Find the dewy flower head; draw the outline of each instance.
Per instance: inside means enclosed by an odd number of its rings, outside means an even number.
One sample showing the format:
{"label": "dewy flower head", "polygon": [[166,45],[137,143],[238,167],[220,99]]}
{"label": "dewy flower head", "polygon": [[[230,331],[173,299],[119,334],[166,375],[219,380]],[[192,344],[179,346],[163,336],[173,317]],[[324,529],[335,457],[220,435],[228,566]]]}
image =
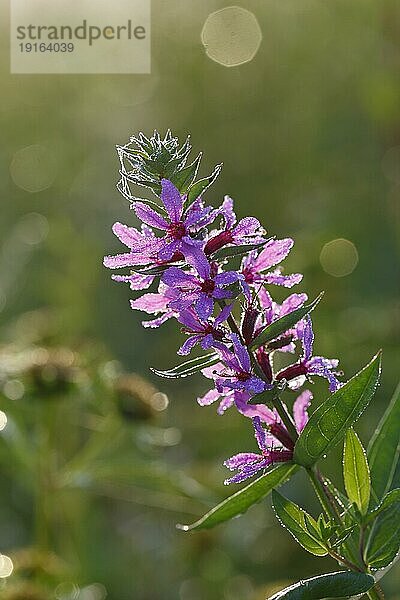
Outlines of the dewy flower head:
{"label": "dewy flower head", "polygon": [[[136,139],[137,149],[130,149],[125,158],[134,168],[123,175],[129,182],[148,187],[159,197],[159,201],[141,200],[126,193],[136,215],[142,222],[140,230],[115,222],[113,232],[128,249],[127,253],[105,257],[104,264],[110,268],[132,268],[128,274],[113,275],[113,279],[128,283],[132,290],[144,290],[159,285],[131,302],[132,307],[155,317],[142,323],[146,327],[156,327],[174,317],[189,337],[178,350],[179,355],[188,355],[197,343],[207,354],[187,361],[165,372],[157,372],[167,377],[185,376],[199,370],[214,382],[214,387],[197,401],[203,406],[218,402],[218,414],[234,405],[241,415],[253,419],[257,442],[262,454],[241,454],[229,459],[226,466],[239,472],[228,481],[242,481],[272,463],[291,459],[296,435],[303,429],[308,419],[307,410],[312,395],[306,389],[293,404],[293,416],[289,415],[285,405],[277,395],[283,393],[287,384],[293,390],[303,385],[309,376],[318,375],[328,379],[331,392],[340,386],[335,369],[339,361],[312,355],[314,335],[305,304],[307,294],[291,294],[278,305],[270,295],[270,284],[289,288],[301,281],[302,274],[283,275],[280,265],[294,246],[291,238],[265,240],[265,231],[255,217],[245,217],[238,221],[231,200],[227,195],[219,208],[206,207],[200,197],[219,173],[219,167],[207,178],[195,181],[200,157],[187,167],[186,160],[191,147],[188,143],[178,150],[178,141],[169,134],[163,139],[155,133],[149,141],[144,135]],[[295,353],[299,340],[304,351],[295,363],[277,372],[274,368],[274,352]],[[297,322],[291,315],[297,310],[301,316]],[[220,228],[216,229],[213,222],[220,217]],[[237,259],[243,257],[239,266]]]}

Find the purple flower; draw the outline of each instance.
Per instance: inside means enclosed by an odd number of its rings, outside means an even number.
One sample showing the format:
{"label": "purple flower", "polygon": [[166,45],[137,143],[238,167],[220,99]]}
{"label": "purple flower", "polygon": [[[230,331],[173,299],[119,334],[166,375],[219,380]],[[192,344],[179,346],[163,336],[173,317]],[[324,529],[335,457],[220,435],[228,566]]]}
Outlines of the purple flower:
{"label": "purple flower", "polygon": [[[295,293],[290,295],[280,304],[273,301],[271,296],[265,288],[261,288],[258,294],[259,303],[262,310],[262,316],[256,324],[255,336],[259,334],[263,329],[275,321],[287,315],[303,305],[307,301],[308,297],[306,293],[298,294]],[[272,344],[276,350],[284,352],[295,352],[295,347],[294,341],[298,338],[298,332],[297,328],[292,328],[280,336],[279,343]]]}
{"label": "purple flower", "polygon": [[[257,415],[252,418],[254,427],[256,440],[262,454],[246,453],[240,453],[225,461],[224,465],[231,470],[238,470],[238,473],[223,483],[227,484],[234,483],[239,483],[251,477],[260,471],[277,462],[284,462],[292,460],[293,456],[294,443],[290,437],[278,414],[275,410],[267,412],[263,411],[262,416]],[[305,390],[295,401],[293,407],[293,414],[295,426],[298,433],[302,432],[308,420],[308,408],[311,402],[312,396],[310,390]],[[268,424],[266,429],[261,426],[261,420]]]}
{"label": "purple flower", "polygon": [[253,374],[250,357],[248,349],[241,343],[238,334],[230,333],[229,337],[232,343],[232,349],[225,348],[217,348],[217,351],[226,368],[216,380],[217,391],[226,388],[245,391],[253,395],[261,393],[271,387],[258,377]]}
{"label": "purple flower", "polygon": [[157,264],[158,260],[158,252],[161,247],[161,241],[157,238],[149,227],[143,225],[141,231],[118,222],[113,225],[113,231],[120,241],[130,249],[130,252],[116,255],[105,256],[103,262],[105,266],[112,269],[151,264]]}
{"label": "purple flower", "polygon": [[[180,194],[177,188],[168,179],[162,179],[161,200],[167,213],[165,217],[143,202],[133,202],[132,207],[139,219],[150,227],[165,231],[164,238],[156,238],[157,250],[157,256],[160,261],[169,262],[174,256],[182,254],[191,266],[204,266],[207,262],[203,251],[205,243],[202,239],[193,239],[192,235],[196,234],[213,220],[215,213],[210,207],[205,207],[200,199],[195,200],[184,212],[184,199]],[[139,246],[138,251],[147,249]]]}
{"label": "purple flower", "polygon": [[176,267],[171,267],[166,270],[162,277],[162,281],[174,291],[170,293],[173,298],[170,302],[170,307],[179,312],[193,306],[200,319],[206,321],[212,314],[215,300],[228,299],[233,297],[232,291],[224,289],[239,280],[239,275],[233,271],[229,271],[218,274],[215,263],[211,265],[207,262],[203,265],[197,265],[197,269],[199,276],[187,273]]}
{"label": "purple flower", "polygon": [[203,349],[207,350],[212,347],[218,347],[227,335],[227,330],[221,327],[222,323],[227,319],[232,309],[232,305],[228,305],[223,308],[215,319],[208,319],[206,322],[200,319],[194,310],[190,309],[181,311],[177,317],[178,321],[184,325],[183,331],[190,336],[179,349],[177,354],[184,355],[189,354],[195,345],[199,343]]}
{"label": "purple flower", "polygon": [[155,315],[159,314],[160,316],[155,319],[141,322],[144,328],[157,328],[169,319],[177,316],[177,312],[169,307],[170,298],[168,295],[168,288],[164,285],[161,282],[158,289],[158,293],[147,293],[135,300],[130,300],[131,307],[132,309],[146,312],[146,313]]}
{"label": "purple flower", "polygon": [[265,238],[263,236],[265,232],[261,227],[260,221],[253,217],[246,217],[242,219],[237,223],[237,217],[233,210],[233,201],[230,197],[225,196],[222,206],[215,211],[215,216],[220,213],[223,217],[225,226],[224,229],[209,239],[205,247],[205,253],[209,255],[221,248],[229,244],[233,245],[256,244],[261,244],[265,242]]}
{"label": "purple flower", "polygon": [[314,337],[311,318],[308,314],[307,318],[299,322],[297,326],[297,331],[298,337],[301,341],[303,349],[303,355],[299,362],[288,367],[280,371],[276,376],[277,380],[285,379],[289,381],[293,389],[300,387],[304,382],[306,377],[312,375],[320,376],[328,380],[329,384],[329,391],[334,392],[342,386],[336,376],[338,374],[336,370],[339,361],[336,359],[329,359],[319,356],[312,356]]}
{"label": "purple flower", "polygon": [[230,478],[224,481],[225,486],[232,483],[239,483],[253,476],[260,471],[266,469],[271,465],[278,462],[285,462],[292,459],[293,454],[290,450],[280,449],[275,449],[269,433],[263,428],[259,417],[253,417],[253,423],[256,441],[261,453],[246,452],[237,454],[231,457],[224,462],[225,466],[232,471],[237,470],[238,472]]}
{"label": "purple flower", "polygon": [[256,250],[251,251],[242,261],[241,271],[247,284],[252,285],[263,283],[279,285],[290,288],[301,281],[303,276],[300,274],[282,275],[280,268],[264,273],[269,269],[279,264],[289,253],[294,243],[292,239],[288,238],[280,240],[271,240],[266,243],[260,253]]}

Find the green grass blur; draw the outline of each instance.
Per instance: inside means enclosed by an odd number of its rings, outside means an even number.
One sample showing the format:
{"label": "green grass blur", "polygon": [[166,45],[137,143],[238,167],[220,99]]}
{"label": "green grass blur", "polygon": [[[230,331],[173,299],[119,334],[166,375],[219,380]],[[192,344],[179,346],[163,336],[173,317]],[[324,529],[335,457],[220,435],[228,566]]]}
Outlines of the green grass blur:
{"label": "green grass blur", "polygon": [[[213,407],[200,409],[194,398],[208,386],[200,376],[177,383],[155,379],[148,366],[167,367],[175,363],[174,352],[182,336],[172,322],[157,331],[142,330],[139,313],[129,310],[130,289],[112,282],[101,256],[121,250],[110,229],[115,220],[137,225],[126,202],[115,189],[119,167],[114,145],[125,143],[134,132],[170,129],[183,138],[190,132],[195,151],[204,151],[203,175],[216,163],[224,161],[223,172],[206,197],[215,206],[225,193],[235,198],[238,215],[257,215],[271,235],[294,237],[296,244],[285,266],[287,272],[304,272],[304,282],[297,288],[313,297],[325,289],[325,296],[314,316],[317,354],[338,358],[348,378],[383,347],[383,378],[375,399],[357,426],[365,445],[397,384],[399,357],[399,280],[400,102],[398,4],[393,0],[243,0],[240,5],[256,14],[264,39],[253,61],[231,69],[214,62],[205,53],[199,36],[208,14],[226,5],[219,1],[192,2],[152,0],[152,75],[9,75],[7,12],[2,9],[0,190],[2,201],[0,228],[0,357],[1,409],[12,418],[3,433],[0,456],[0,551],[14,558],[14,574],[0,585],[4,598],[83,600],[128,600],[260,600],[291,581],[336,567],[329,559],[317,560],[301,550],[276,522],[267,501],[255,507],[243,517],[208,533],[185,534],[175,529],[176,522],[191,522],[225,494],[222,461],[236,451],[252,449],[250,424],[232,412],[218,418]],[[121,390],[115,382],[122,373],[137,373],[170,398],[166,410],[133,409],[118,410]],[[100,430],[103,436],[95,468],[104,469],[100,481],[83,470],[75,485],[54,486],[48,496],[48,470],[56,477]],[[35,379],[20,355],[41,347],[44,373]],[[301,504],[313,496],[307,482],[297,475],[286,491]],[[398,566],[384,580],[389,599],[399,599]],[[340,478],[338,450],[325,466],[327,472]],[[328,393],[324,382],[313,387],[316,404]],[[343,246],[327,243],[344,238],[352,243],[350,257]]]}

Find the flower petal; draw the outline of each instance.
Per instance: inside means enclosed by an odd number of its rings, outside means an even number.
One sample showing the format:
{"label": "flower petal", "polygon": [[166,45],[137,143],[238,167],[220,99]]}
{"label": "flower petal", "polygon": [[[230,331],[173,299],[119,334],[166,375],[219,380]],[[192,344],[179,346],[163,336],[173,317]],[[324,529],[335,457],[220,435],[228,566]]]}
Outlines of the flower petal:
{"label": "flower petal", "polygon": [[146,312],[150,314],[156,314],[163,311],[167,308],[168,304],[168,300],[163,295],[155,293],[148,293],[135,300],[130,301],[131,308],[135,310],[140,310]]}
{"label": "flower petal", "polygon": [[119,240],[129,248],[132,249],[143,241],[143,236],[140,231],[134,228],[128,226],[119,222],[115,222],[112,228],[113,233],[119,238]]}
{"label": "flower petal", "polygon": [[298,433],[301,433],[308,421],[309,416],[307,410],[311,403],[313,397],[312,393],[308,390],[304,390],[296,399],[293,405],[293,415],[296,427]]}
{"label": "flower petal", "polygon": [[177,222],[181,219],[183,206],[183,200],[177,188],[173,184],[172,182],[167,179],[162,179],[161,184],[162,188],[161,195],[161,199],[172,222]]}
{"label": "flower petal", "polygon": [[273,239],[266,243],[263,249],[256,260],[254,265],[258,272],[265,270],[280,263],[289,253],[294,243],[293,239],[288,238],[277,240]]}
{"label": "flower petal", "polygon": [[240,365],[245,372],[250,372],[251,368],[250,356],[246,348],[241,343],[237,334],[233,333],[229,336],[233,344],[234,350],[235,353]]}
{"label": "flower petal", "polygon": [[177,352],[178,355],[188,355],[191,351],[195,345],[201,341],[202,337],[201,335],[193,335],[188,338],[182,345]]}
{"label": "flower petal", "polygon": [[261,227],[260,223],[257,218],[251,217],[246,217],[241,219],[232,232],[235,242],[240,243],[243,241],[247,241],[243,237],[253,234]]}
{"label": "flower petal", "polygon": [[168,230],[169,225],[165,219],[155,211],[151,208],[145,204],[141,202],[132,202],[132,207],[137,217],[143,222],[152,227],[155,227],[162,230]]}
{"label": "flower petal", "polygon": [[201,320],[206,321],[211,315],[213,311],[214,304],[212,298],[204,293],[200,293],[199,297],[195,303],[195,309],[197,313]]}

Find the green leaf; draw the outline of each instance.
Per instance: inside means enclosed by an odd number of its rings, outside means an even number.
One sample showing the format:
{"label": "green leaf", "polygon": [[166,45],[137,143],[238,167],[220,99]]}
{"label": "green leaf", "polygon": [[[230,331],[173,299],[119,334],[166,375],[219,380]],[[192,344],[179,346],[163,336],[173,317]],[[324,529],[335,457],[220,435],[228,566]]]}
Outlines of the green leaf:
{"label": "green leaf", "polygon": [[371,473],[371,480],[373,495],[377,501],[380,499],[391,489],[400,453],[400,384],[399,384],[386,411],[383,416],[368,447],[368,456]]}
{"label": "green leaf", "polygon": [[202,153],[200,153],[192,163],[188,166],[178,171],[170,177],[171,182],[175,185],[181,194],[185,193],[194,180],[197,174],[200,162],[202,157]]}
{"label": "green leaf", "polygon": [[323,295],[322,291],[315,300],[309,304],[301,307],[278,319],[265,328],[253,341],[250,346],[251,349],[257,348],[275,339],[293,327],[296,323],[302,319],[314,309],[320,301]]}
{"label": "green leaf", "polygon": [[395,502],[380,515],[376,519],[367,543],[366,557],[366,561],[369,566],[374,569],[383,568],[389,565],[394,559],[399,551],[400,545],[400,502]]}
{"label": "green leaf", "polygon": [[310,467],[337,444],[344,436],[346,432],[357,420],[365,409],[375,392],[379,379],[381,367],[381,357],[379,352],[368,365],[345,384],[318,407],[311,416],[306,426],[296,442],[294,453],[295,462],[306,467]]}
{"label": "green leaf", "polygon": [[217,354],[211,352],[210,354],[204,355],[191,359],[172,368],[164,371],[153,368],[151,368],[152,372],[161,377],[173,379],[174,378],[183,378],[191,375],[206,367],[212,366],[220,360]]}
{"label": "green leaf", "polygon": [[195,200],[202,195],[206,189],[212,185],[212,184],[218,176],[222,168],[222,164],[218,164],[210,176],[199,180],[190,187],[188,192],[187,199],[189,203]]}
{"label": "green leaf", "polygon": [[343,463],[343,472],[345,488],[350,501],[356,504],[362,515],[365,515],[368,509],[370,496],[370,475],[368,463],[365,451],[357,435],[351,427],[346,433],[344,448]]}
{"label": "green leaf", "polygon": [[320,600],[328,598],[340,598],[347,597],[366,592],[374,586],[374,578],[369,574],[346,571],[342,571],[318,576],[298,583],[291,586],[269,598],[269,600]]}
{"label": "green leaf", "polygon": [[376,517],[387,509],[395,503],[400,503],[400,489],[399,488],[392,490],[386,494],[379,505],[375,508],[369,512],[365,520],[367,524],[373,521]]}
{"label": "green leaf", "polygon": [[319,531],[317,523],[309,514],[297,505],[283,496],[278,491],[272,490],[272,497],[273,507],[277,517],[283,527],[287,529],[298,543],[309,552],[318,556],[325,556],[328,552]]}
{"label": "green leaf", "polygon": [[243,255],[249,253],[250,251],[258,249],[258,250],[262,249],[265,244],[273,238],[270,238],[261,244],[251,244],[235,246],[229,246],[221,248],[213,253],[212,254],[212,259],[216,261]]}
{"label": "green leaf", "polygon": [[186,531],[210,528],[239,515],[244,513],[251,506],[259,501],[270,493],[273,489],[281,484],[292,476],[298,467],[291,463],[283,463],[269,470],[259,478],[249,484],[245,487],[226,499],[207,513],[200,519],[191,525],[177,525],[178,528]]}

